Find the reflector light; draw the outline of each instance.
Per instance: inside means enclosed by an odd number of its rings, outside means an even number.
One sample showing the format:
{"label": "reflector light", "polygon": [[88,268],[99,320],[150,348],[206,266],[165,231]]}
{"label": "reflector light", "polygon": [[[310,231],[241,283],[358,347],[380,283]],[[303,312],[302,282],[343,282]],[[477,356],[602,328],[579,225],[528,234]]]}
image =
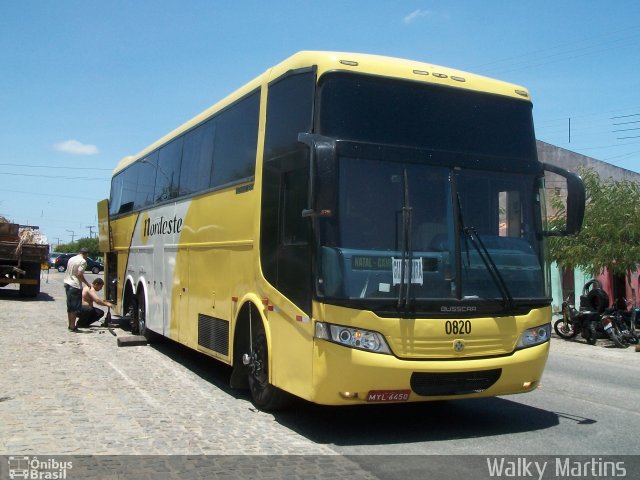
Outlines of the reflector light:
{"label": "reflector light", "polygon": [[358,398],[358,393],[356,392],[352,392],[347,391],[343,392],[339,392],[339,394],[342,398],[347,399],[354,399]]}

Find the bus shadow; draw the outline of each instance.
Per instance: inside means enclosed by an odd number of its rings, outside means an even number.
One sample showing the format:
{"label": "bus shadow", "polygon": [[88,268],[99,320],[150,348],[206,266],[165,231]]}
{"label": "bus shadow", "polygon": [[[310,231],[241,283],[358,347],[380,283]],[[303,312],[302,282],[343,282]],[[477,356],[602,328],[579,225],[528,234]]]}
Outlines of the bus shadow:
{"label": "bus shadow", "polygon": [[[300,399],[295,400],[288,410],[272,413],[275,421],[316,443],[344,446],[396,444],[430,441],[440,441],[504,435],[548,429],[558,425],[560,417],[564,415],[496,397],[462,400],[399,404],[346,406],[336,407],[315,405]],[[163,338],[150,346],[231,396],[240,400],[251,401],[248,390],[233,389],[229,386],[231,367],[201,353],[167,339]]]}
{"label": "bus shadow", "polygon": [[173,341],[165,337],[158,337],[150,346],[169,358],[231,396],[235,398],[251,401],[250,395],[248,390],[241,390],[230,388],[231,367],[213,358]]}
{"label": "bus shadow", "polygon": [[294,410],[275,414],[276,421],[316,443],[344,446],[397,444],[418,442],[476,438],[534,431],[553,427],[559,425],[559,414],[501,398],[482,398],[478,399],[385,405],[367,405],[340,407],[326,407],[298,401]]}

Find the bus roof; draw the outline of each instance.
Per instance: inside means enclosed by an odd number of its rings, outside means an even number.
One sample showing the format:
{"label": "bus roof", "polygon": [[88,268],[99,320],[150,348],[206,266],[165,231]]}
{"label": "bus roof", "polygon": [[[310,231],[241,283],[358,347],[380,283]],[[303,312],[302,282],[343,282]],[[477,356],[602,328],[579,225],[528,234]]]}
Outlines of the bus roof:
{"label": "bus roof", "polygon": [[292,70],[316,66],[319,78],[323,73],[330,71],[349,71],[429,83],[508,96],[522,100],[530,101],[529,91],[522,86],[446,67],[411,60],[367,54],[340,52],[300,51],[265,72],[150,145],[137,154],[122,158],[114,170],[114,175],[136,160],[149,154],[178,135],[190,129],[247,94]]}

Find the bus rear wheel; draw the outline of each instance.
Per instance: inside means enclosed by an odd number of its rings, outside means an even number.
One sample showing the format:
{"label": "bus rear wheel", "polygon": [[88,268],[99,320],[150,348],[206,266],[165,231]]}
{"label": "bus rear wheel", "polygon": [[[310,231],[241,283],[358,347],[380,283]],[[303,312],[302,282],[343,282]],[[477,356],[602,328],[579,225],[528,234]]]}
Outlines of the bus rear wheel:
{"label": "bus rear wheel", "polygon": [[275,411],[280,410],[288,406],[292,400],[290,395],[274,386],[269,383],[268,360],[268,348],[266,334],[260,321],[254,330],[254,335],[252,341],[252,353],[249,368],[248,383],[253,402],[261,411]]}
{"label": "bus rear wheel", "polygon": [[141,289],[136,297],[133,324],[132,329],[134,333],[145,337],[147,341],[151,343],[155,340],[153,332],[148,329],[146,323],[146,303],[144,293]]}

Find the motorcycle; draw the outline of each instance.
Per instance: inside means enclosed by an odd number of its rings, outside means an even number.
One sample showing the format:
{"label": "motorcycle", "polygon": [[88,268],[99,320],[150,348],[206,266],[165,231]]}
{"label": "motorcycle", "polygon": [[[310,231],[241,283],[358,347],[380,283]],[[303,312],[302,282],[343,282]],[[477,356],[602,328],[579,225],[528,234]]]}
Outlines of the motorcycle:
{"label": "motorcycle", "polygon": [[620,348],[625,348],[632,344],[638,344],[638,338],[634,329],[630,329],[624,319],[622,313],[614,308],[610,308],[605,311],[601,318],[601,322],[604,330],[616,346]]}
{"label": "motorcycle", "polygon": [[580,313],[569,301],[569,296],[562,304],[562,318],[558,320],[554,323],[554,329],[559,337],[567,340],[572,339],[579,334],[591,345],[595,344],[598,337],[596,320],[600,318],[597,313],[581,311]]}
{"label": "motorcycle", "polygon": [[[625,348],[633,343],[638,344],[638,338],[635,331],[635,323],[638,313],[637,309],[627,312],[614,307],[608,307],[610,299],[597,280],[592,280],[583,286],[583,294],[580,298],[580,311],[576,310],[567,297],[562,304],[562,318],[554,322],[554,329],[561,338],[572,339],[580,333],[590,346],[595,344],[598,338],[609,338],[618,348]],[[629,324],[624,320],[629,317]]]}
{"label": "motorcycle", "polygon": [[630,307],[630,306],[626,299],[622,298],[616,301],[616,306],[621,315],[624,322],[629,330],[635,334],[637,329],[640,325],[637,324],[640,319],[640,307]]}

